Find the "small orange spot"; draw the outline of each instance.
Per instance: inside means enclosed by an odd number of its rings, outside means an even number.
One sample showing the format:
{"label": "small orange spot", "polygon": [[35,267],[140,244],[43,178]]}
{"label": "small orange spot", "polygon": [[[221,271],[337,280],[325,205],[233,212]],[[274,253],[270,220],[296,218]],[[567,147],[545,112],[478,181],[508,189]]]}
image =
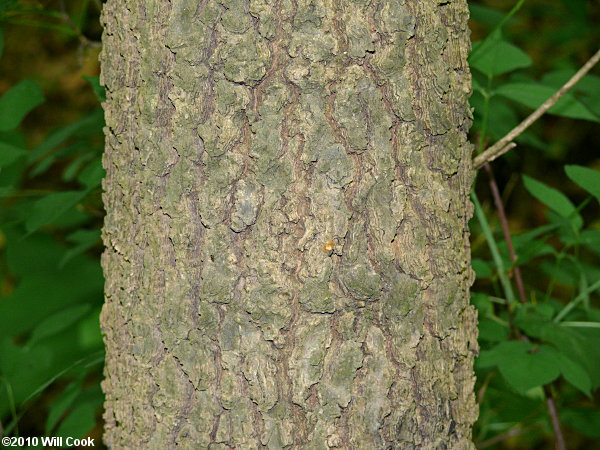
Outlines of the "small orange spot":
{"label": "small orange spot", "polygon": [[334,250],[335,246],[335,244],[333,240],[330,240],[323,244],[322,249],[325,252],[330,252]]}

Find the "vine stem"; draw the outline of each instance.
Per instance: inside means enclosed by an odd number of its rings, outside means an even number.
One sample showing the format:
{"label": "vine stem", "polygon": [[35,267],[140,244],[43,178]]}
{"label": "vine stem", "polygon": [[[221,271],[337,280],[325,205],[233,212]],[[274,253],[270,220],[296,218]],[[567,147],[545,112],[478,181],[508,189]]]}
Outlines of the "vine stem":
{"label": "vine stem", "polygon": [[600,61],[600,50],[598,50],[568,81],[536,110],[497,142],[475,158],[473,162],[474,169],[480,169],[484,164],[492,161],[517,145],[512,141],[517,137],[545,113],[586,74],[587,74],[592,67]]}
{"label": "vine stem", "polygon": [[558,412],[556,406],[551,389],[547,384],[544,388],[544,392],[546,397],[546,401],[551,419],[553,429],[555,437],[555,450],[565,450],[567,449],[563,434],[561,429]]}

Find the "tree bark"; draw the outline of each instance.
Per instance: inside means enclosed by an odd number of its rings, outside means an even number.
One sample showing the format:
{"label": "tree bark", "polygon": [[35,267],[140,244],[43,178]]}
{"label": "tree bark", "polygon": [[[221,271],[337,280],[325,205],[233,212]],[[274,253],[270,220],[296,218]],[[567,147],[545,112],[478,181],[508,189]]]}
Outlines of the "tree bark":
{"label": "tree bark", "polygon": [[466,60],[469,48],[466,1],[326,0],[108,0],[103,13],[102,79],[107,89],[106,116],[104,266],[107,296],[101,319],[107,348],[104,388],[106,394],[105,441],[110,448],[310,449],[471,448],[471,427],[477,415],[472,365],[476,347],[476,314],[469,304],[470,268],[467,220],[471,215],[468,197],[472,180],[471,147],[468,142],[470,77]]}

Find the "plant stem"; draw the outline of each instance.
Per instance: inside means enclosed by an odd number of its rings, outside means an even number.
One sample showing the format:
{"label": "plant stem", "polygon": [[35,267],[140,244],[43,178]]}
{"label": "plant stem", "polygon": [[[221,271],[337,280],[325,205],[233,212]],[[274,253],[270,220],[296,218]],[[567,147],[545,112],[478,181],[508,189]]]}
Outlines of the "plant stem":
{"label": "plant stem", "polygon": [[567,449],[562,432],[559,419],[558,413],[550,387],[547,384],[544,388],[544,392],[546,397],[546,401],[551,419],[553,429],[556,441],[555,446],[556,450],[565,450]]}
{"label": "plant stem", "polygon": [[586,295],[594,291],[600,287],[600,279],[596,282],[583,291],[573,300],[566,305],[554,319],[555,324],[556,323],[560,322],[562,318],[566,316],[575,306],[586,298]]}
{"label": "plant stem", "polygon": [[[502,227],[507,247],[512,262],[514,265],[517,260],[513,245],[508,221],[501,196],[490,164],[485,163],[484,167],[489,177],[490,189],[491,189],[495,204]],[[527,299],[519,267],[515,264],[513,271],[521,303],[526,303]]]}
{"label": "plant stem", "polygon": [[475,213],[481,226],[497,269],[498,275],[509,304],[509,310],[515,301],[515,296],[512,287],[505,271],[504,265],[494,238],[484,213],[475,193],[472,191],[471,196],[475,209]]}

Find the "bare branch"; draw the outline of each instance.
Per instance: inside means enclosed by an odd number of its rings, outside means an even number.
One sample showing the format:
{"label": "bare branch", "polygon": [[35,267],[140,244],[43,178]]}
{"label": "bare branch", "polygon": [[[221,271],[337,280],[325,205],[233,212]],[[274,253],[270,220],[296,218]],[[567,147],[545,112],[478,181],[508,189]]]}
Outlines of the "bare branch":
{"label": "bare branch", "polygon": [[546,401],[551,419],[553,429],[555,438],[555,450],[565,450],[567,449],[564,438],[561,428],[559,419],[559,415],[556,406],[552,393],[551,389],[547,384],[544,388],[544,392],[546,397]]}
{"label": "bare branch", "polygon": [[513,140],[518,136],[545,113],[591,69],[600,59],[600,49],[581,67],[581,69],[536,110],[513,129],[505,136],[474,159],[473,165],[475,169],[480,169],[485,163],[490,162],[508,151],[516,145]]}

